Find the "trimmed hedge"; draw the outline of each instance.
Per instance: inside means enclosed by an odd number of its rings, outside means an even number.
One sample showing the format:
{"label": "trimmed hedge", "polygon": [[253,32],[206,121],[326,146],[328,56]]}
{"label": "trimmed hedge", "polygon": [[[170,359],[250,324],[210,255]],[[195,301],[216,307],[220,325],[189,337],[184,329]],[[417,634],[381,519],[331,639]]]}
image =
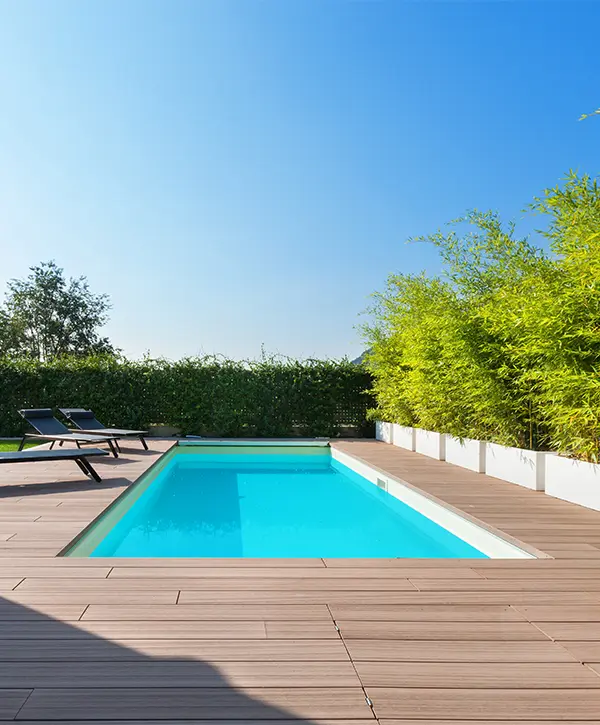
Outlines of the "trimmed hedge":
{"label": "trimmed hedge", "polygon": [[350,427],[363,436],[373,436],[372,424],[367,422],[367,409],[375,404],[370,392],[371,376],[365,369],[346,361],[304,361],[272,360],[261,362],[240,362],[210,358],[194,358],[173,362],[161,360],[125,361],[110,358],[97,357],[62,359],[45,363],[27,360],[0,360],[0,435],[11,436],[22,434],[28,428],[16,411],[21,408],[46,407],[90,407],[106,425],[145,429],[155,423],[179,428],[183,435],[252,436],[278,437],[295,436],[342,436]]}

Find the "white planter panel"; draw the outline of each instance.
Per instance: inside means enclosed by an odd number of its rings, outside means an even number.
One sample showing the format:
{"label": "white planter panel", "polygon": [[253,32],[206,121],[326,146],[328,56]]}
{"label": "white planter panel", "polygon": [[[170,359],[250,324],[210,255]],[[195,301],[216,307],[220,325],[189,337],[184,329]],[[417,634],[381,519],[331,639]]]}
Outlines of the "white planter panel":
{"label": "white planter panel", "polygon": [[411,451],[415,451],[415,428],[403,426],[397,424],[393,424],[392,441],[394,445]]}
{"label": "white planter panel", "polygon": [[545,455],[545,490],[548,495],[595,510],[600,511],[600,465],[550,454]]}
{"label": "white planter panel", "polygon": [[455,465],[480,473],[485,473],[485,457],[486,449],[485,442],[473,439],[466,438],[462,439],[452,436],[446,434],[446,461]]}
{"label": "white planter panel", "polygon": [[390,422],[376,421],[376,439],[389,444],[393,443],[393,430],[394,426]]}
{"label": "white planter panel", "polygon": [[533,490],[544,491],[545,467],[545,453],[537,451],[504,446],[492,443],[486,443],[486,450],[485,473],[490,476],[495,477]]}
{"label": "white planter panel", "polygon": [[446,438],[445,434],[439,433],[418,428],[415,428],[415,451],[422,454],[438,460],[445,460],[445,442]]}

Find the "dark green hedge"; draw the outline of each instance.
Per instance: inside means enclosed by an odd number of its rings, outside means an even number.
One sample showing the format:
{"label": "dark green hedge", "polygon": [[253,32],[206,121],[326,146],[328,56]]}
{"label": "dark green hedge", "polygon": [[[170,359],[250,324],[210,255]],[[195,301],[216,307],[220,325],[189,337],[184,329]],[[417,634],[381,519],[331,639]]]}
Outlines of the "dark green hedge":
{"label": "dark green hedge", "polygon": [[350,426],[360,435],[373,435],[371,424],[366,421],[366,410],[374,404],[370,393],[371,377],[363,368],[346,361],[291,361],[239,362],[209,358],[186,359],[176,362],[146,360],[141,362],[119,361],[109,358],[87,358],[83,359],[65,359],[49,362],[0,360],[0,435],[9,436],[19,435],[27,429],[17,412],[18,408],[39,407],[90,407],[106,425],[146,429],[150,424],[163,424],[180,428],[183,434],[231,436],[334,436],[344,434]]}

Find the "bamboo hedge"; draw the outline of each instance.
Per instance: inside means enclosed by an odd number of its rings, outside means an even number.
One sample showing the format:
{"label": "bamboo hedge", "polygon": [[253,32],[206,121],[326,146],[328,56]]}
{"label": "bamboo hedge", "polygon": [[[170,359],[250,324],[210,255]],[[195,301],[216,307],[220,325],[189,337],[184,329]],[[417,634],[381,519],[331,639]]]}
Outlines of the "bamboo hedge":
{"label": "bamboo hedge", "polygon": [[172,362],[161,360],[128,361],[107,357],[65,358],[48,362],[0,359],[0,435],[9,436],[18,435],[27,429],[17,412],[19,408],[40,407],[90,407],[106,425],[142,429],[154,424],[167,425],[180,429],[181,434],[229,436],[336,436],[350,433],[373,436],[373,426],[367,419],[367,409],[375,403],[370,393],[371,376],[364,368],[347,361],[309,361],[273,360],[258,362],[241,362],[211,358],[195,358]]}
{"label": "bamboo hedge", "polygon": [[532,212],[542,215],[545,224],[535,245],[530,238],[517,238],[514,225],[504,225],[496,213],[471,212],[447,229],[413,241],[434,243],[442,257],[443,273],[439,276],[397,274],[389,277],[386,289],[375,296],[371,322],[363,328],[370,350],[366,363],[373,376],[377,403],[370,415],[406,425],[527,448],[553,450],[596,462],[600,454],[600,191],[595,179],[570,173],[563,185],[547,190],[529,206]]}

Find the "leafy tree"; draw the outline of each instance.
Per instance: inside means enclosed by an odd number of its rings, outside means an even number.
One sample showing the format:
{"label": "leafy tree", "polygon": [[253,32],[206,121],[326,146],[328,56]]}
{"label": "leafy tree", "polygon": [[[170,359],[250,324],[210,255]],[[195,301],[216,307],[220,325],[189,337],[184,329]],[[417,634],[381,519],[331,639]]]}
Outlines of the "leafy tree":
{"label": "leafy tree", "polygon": [[30,268],[32,272],[25,279],[19,280],[14,279],[9,282],[4,307],[0,309],[0,355],[35,358],[43,361],[66,355],[115,354],[115,350],[107,338],[100,335],[98,330],[107,322],[110,305],[108,295],[91,293],[85,277],[66,279],[63,271],[53,260]]}

